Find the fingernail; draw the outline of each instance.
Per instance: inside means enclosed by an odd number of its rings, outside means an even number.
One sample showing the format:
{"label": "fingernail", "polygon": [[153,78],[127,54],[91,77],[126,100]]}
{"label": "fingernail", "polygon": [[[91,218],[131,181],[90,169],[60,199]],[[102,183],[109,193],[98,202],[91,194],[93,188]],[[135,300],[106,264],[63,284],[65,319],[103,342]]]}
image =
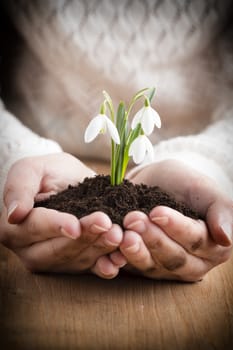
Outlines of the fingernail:
{"label": "fingernail", "polygon": [[123,263],[123,261],[117,264],[114,264],[119,268],[120,268],[124,267],[127,263],[126,259]]}
{"label": "fingernail", "polygon": [[79,237],[75,236],[67,231],[62,227],[61,226],[60,230],[62,234],[63,235],[69,238],[74,239],[74,240],[78,238]]}
{"label": "fingernail", "polygon": [[228,222],[226,222],[224,223],[220,226],[225,235],[226,235],[231,242],[232,242],[233,235],[232,228],[231,224]]}
{"label": "fingernail", "polygon": [[140,247],[140,246],[139,242],[136,242],[135,244],[126,248],[125,249],[126,252],[129,253],[137,253],[139,251]]}
{"label": "fingernail", "polygon": [[110,239],[105,238],[105,244],[110,247],[116,247],[120,244],[115,242],[108,240]]}
{"label": "fingernail", "polygon": [[158,224],[160,226],[165,226],[167,225],[169,220],[168,221],[168,217],[164,216],[160,216],[162,217],[152,217],[151,220],[153,222],[156,224]]}
{"label": "fingernail", "polygon": [[117,251],[116,251],[110,254],[111,261],[116,265],[116,266],[120,268],[124,267],[127,263],[127,260],[126,259],[121,252]]}
{"label": "fingernail", "polygon": [[118,258],[118,262],[116,263],[115,263],[118,267],[122,268],[123,267],[127,264],[127,261],[125,257],[124,256],[120,256],[122,257]]}
{"label": "fingernail", "polygon": [[92,224],[94,225],[91,225],[90,230],[94,233],[102,233],[108,231],[106,230],[109,230],[104,227],[100,226],[96,224]]}
{"label": "fingernail", "polygon": [[127,224],[127,229],[137,230],[135,231],[140,232],[141,232],[141,233],[145,231],[146,230],[146,226],[144,222],[142,220],[139,220],[135,221],[131,223],[128,226]]}
{"label": "fingernail", "polygon": [[9,221],[10,216],[14,213],[14,212],[18,206],[18,203],[15,201],[13,201],[9,206],[7,212],[7,216]]}

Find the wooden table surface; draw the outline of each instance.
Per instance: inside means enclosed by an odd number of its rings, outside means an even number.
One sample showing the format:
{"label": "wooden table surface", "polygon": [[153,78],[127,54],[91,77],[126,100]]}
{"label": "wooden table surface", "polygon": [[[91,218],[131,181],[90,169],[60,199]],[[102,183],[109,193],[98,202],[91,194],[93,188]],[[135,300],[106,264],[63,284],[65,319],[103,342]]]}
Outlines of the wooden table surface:
{"label": "wooden table surface", "polygon": [[226,263],[219,266],[213,270],[200,282],[192,284],[173,282],[161,282],[123,274],[112,280],[103,280],[93,275],[76,275],[33,274],[25,270],[16,256],[4,247],[0,246],[0,349],[30,350],[45,349],[51,350],[88,349],[142,349],[179,349],[233,349],[233,258]]}

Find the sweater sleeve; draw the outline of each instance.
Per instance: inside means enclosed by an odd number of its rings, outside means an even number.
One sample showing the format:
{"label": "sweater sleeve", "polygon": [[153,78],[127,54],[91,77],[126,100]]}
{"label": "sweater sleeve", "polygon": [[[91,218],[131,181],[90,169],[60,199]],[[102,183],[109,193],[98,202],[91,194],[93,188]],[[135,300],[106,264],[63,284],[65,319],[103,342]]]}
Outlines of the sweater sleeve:
{"label": "sweater sleeve", "polygon": [[51,140],[46,139],[39,136],[26,127],[10,113],[6,110],[0,99],[0,170],[0,211],[1,211],[3,199],[3,193],[4,185],[6,180],[7,174],[12,164],[16,161],[24,157],[29,156],[43,155],[45,154],[61,152],[62,150],[60,146],[55,142]]}
{"label": "sweater sleeve", "polygon": [[[220,188],[232,198],[233,198],[233,127],[233,109],[227,111],[222,119],[215,122],[198,135],[194,135],[178,137],[173,138],[169,140],[163,141],[154,146],[154,158],[153,162],[158,162],[167,159],[175,159],[183,162],[200,172],[210,177],[217,182]],[[132,169],[128,176],[130,177],[139,170],[150,163],[147,159],[141,165]]]}

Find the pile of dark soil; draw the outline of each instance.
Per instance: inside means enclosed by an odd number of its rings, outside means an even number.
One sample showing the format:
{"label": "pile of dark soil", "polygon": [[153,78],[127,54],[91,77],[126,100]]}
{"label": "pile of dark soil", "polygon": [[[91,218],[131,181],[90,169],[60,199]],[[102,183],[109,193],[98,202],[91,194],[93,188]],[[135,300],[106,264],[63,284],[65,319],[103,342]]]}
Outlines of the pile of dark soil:
{"label": "pile of dark soil", "polygon": [[156,206],[160,205],[167,206],[177,210],[185,215],[198,220],[198,214],[185,205],[184,203],[178,202],[169,194],[165,192],[156,186],[150,187],[144,184],[136,185],[125,179],[122,184],[113,186],[110,183],[110,176],[102,175],[97,175],[96,177],[90,178],[85,178],[84,181],[76,186],[70,186],[63,191],[55,195],[50,196],[49,198],[43,201],[35,203],[35,207],[43,206],[47,208],[54,209],[64,212],[70,213],[80,218],[96,211],[101,211],[107,214],[111,219],[113,223],[116,223],[122,226],[123,220],[126,214],[133,210],[139,210],[147,214]]}

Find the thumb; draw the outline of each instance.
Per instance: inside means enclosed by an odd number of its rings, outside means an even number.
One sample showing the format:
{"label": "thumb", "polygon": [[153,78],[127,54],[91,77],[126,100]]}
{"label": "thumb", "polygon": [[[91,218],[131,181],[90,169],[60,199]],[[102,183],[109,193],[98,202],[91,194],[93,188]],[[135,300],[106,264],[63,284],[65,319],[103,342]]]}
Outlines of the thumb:
{"label": "thumb", "polygon": [[33,207],[34,205],[34,199],[36,195],[40,189],[40,185],[42,177],[41,171],[39,169],[35,169],[33,162],[29,160],[25,161],[24,160],[20,160],[13,165],[9,171],[5,185],[4,190],[4,195],[3,199],[5,206],[7,210],[8,222],[12,224],[17,224],[23,221]]}
{"label": "thumb", "polygon": [[209,230],[214,241],[218,244],[224,246],[230,246],[233,241],[233,204],[229,201],[220,200],[213,203],[209,208],[207,212],[206,219]]}

